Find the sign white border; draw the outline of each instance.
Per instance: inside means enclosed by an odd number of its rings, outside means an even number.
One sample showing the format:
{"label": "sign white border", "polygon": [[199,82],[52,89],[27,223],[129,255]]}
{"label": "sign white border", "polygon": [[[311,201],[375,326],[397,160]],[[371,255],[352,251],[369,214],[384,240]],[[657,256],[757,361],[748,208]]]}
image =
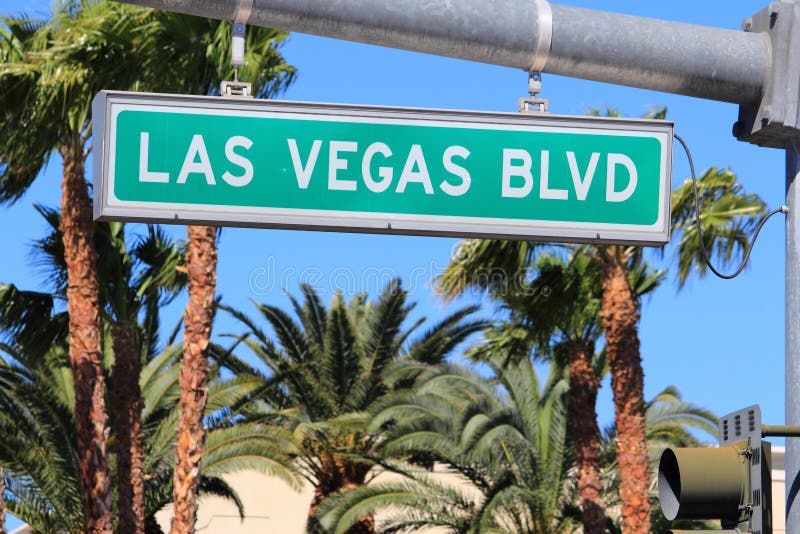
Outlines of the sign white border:
{"label": "sign white border", "polygon": [[[546,241],[649,245],[659,246],[669,241],[673,124],[667,121],[594,117],[557,116],[546,114],[522,114],[359,106],[106,91],[100,91],[93,101],[94,155],[94,218],[102,220],[298,229],[372,233],[541,240]],[[333,121],[539,132],[585,133],[656,138],[661,144],[661,159],[658,218],[652,225],[639,225],[431,215],[360,212],[310,209],[297,209],[131,201],[124,201],[114,197],[114,163],[116,152],[116,117],[123,110],[154,111],[320,121]]]}

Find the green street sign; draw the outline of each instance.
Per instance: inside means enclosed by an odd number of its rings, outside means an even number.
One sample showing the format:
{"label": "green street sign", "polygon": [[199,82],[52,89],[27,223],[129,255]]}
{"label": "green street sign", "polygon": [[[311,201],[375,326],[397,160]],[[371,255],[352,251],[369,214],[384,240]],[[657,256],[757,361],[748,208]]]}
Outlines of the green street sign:
{"label": "green street sign", "polygon": [[98,219],[387,233],[658,245],[669,241],[669,209],[673,125],[664,121],[370,107],[102,91],[93,102],[94,139],[95,215]]}

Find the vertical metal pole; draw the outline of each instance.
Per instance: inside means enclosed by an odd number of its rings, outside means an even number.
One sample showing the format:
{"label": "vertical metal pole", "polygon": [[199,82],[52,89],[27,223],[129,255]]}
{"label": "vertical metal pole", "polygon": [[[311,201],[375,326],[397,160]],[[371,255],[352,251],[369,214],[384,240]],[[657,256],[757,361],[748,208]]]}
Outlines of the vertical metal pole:
{"label": "vertical metal pole", "polygon": [[[800,138],[796,138],[786,148],[786,203],[789,209],[786,221],[785,284],[785,379],[786,425],[800,425]],[[800,534],[800,439],[786,439],[786,534]]]}

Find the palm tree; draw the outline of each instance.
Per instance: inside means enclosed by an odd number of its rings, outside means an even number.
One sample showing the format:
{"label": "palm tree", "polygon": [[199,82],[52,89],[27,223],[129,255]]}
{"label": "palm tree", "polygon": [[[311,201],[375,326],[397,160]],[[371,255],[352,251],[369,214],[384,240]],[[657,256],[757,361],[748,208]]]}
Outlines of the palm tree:
{"label": "palm tree", "polygon": [[[0,464],[9,466],[6,477],[11,498],[10,510],[41,532],[84,532],[74,444],[74,414],[71,410],[72,382],[66,366],[67,334],[65,313],[54,313],[56,300],[63,297],[65,279],[56,211],[39,208],[55,231],[37,243],[41,265],[48,269],[55,294],[19,291],[15,286],[0,285],[0,351],[11,359],[0,363],[0,430],[7,438],[0,453]],[[157,313],[147,309],[142,322],[135,327],[137,346],[147,364],[138,380],[144,397],[142,419],[144,457],[138,479],[145,484],[141,514],[148,532],[155,532],[154,514],[170,502],[173,491],[172,481],[178,413],[180,348],[172,344],[159,354]],[[232,471],[251,468],[280,477],[296,488],[296,470],[289,456],[292,444],[285,432],[255,424],[235,424],[236,413],[229,411],[262,384],[254,377],[222,380],[217,370],[213,371],[206,416],[210,422],[207,461],[200,474],[200,491],[230,498],[244,513],[234,492],[218,477]],[[100,278],[111,297],[108,307],[121,314],[122,305],[112,298],[122,287],[125,294],[145,294],[182,285],[172,269],[154,277],[151,269],[113,270],[113,266],[137,264],[126,254],[116,251],[124,261],[114,257],[112,247],[119,246],[124,230],[119,223],[101,223],[95,236],[104,257]],[[175,264],[169,258],[181,258],[178,250],[168,244],[156,229],[151,227],[147,235],[134,246],[135,258],[166,258],[165,265]],[[105,364],[116,359],[117,344],[110,339],[117,321],[110,313],[104,315]],[[121,426],[114,423],[112,437],[118,465],[129,450],[117,444],[125,438],[115,434]],[[169,298],[147,300],[147,306],[159,306]],[[46,339],[46,343],[36,343],[37,334]],[[115,275],[124,276],[122,282],[113,280]],[[118,480],[116,486],[122,488],[124,481]],[[167,283],[172,271],[173,283]],[[119,506],[125,506],[120,494]]]}
{"label": "palm tree", "polygon": [[[189,297],[184,316],[184,347],[183,370],[180,375],[182,395],[179,401],[182,416],[178,428],[178,453],[175,467],[173,533],[192,533],[196,519],[198,476],[204,449],[204,433],[203,416],[207,402],[208,372],[208,350],[214,313],[217,255],[217,228],[208,226],[189,226],[186,259],[189,281]],[[144,75],[140,88],[150,90],[207,95],[219,93],[219,83],[234,76],[230,65],[231,47],[230,29],[228,23],[158,11],[154,16],[158,26],[150,36],[151,54],[144,58],[140,67]],[[284,62],[278,49],[288,34],[276,30],[253,27],[248,30],[246,42],[246,63],[241,72],[243,79],[253,82],[255,97],[268,98],[278,94],[290,84],[294,76],[294,68]]]}
{"label": "palm tree", "polygon": [[[600,315],[605,336],[605,354],[610,364],[617,427],[616,448],[619,459],[620,481],[619,488],[623,510],[623,533],[640,532],[643,524],[649,525],[650,506],[646,497],[648,472],[643,393],[643,375],[638,348],[638,334],[639,302],[634,281],[642,276],[641,251],[631,247],[581,247],[575,250],[574,255],[585,254],[601,273],[601,294]],[[456,284],[472,285],[469,272],[482,264],[482,259],[490,257],[497,261],[493,252],[496,242],[486,241],[467,241],[466,245],[476,254],[459,254],[451,263],[440,282],[444,288],[457,276]],[[525,263],[534,261],[537,254],[528,243],[511,244],[524,252],[520,255]],[[522,265],[510,265],[511,272],[521,271]]]}
{"label": "palm tree", "polygon": [[[5,26],[0,32],[0,104],[4,118],[0,131],[0,202],[13,202],[21,196],[56,149],[63,159],[62,210],[65,251],[69,270],[69,307],[72,369],[75,375],[78,433],[86,525],[88,530],[111,531],[111,498],[105,454],[106,421],[100,344],[96,253],[93,249],[91,206],[84,176],[84,162],[90,150],[91,122],[89,113],[92,96],[101,89],[137,87],[150,90],[171,89],[208,94],[231,69],[222,67],[226,62],[206,60],[229,56],[229,34],[220,23],[110,3],[81,0],[64,3],[50,22],[28,20],[24,18],[4,19]],[[260,96],[273,94],[290,81],[293,70],[285,64],[275,48],[286,34],[258,29],[248,35],[248,69]],[[209,240],[215,232],[206,230],[189,240],[191,251]],[[192,324],[190,331],[203,336],[211,327],[193,322],[197,314],[189,313]],[[212,300],[200,297],[191,302],[210,305]],[[190,271],[213,272],[208,266]],[[193,255],[189,257],[208,259],[213,255]],[[201,338],[190,347],[204,346]],[[195,416],[202,415],[203,409],[193,411]]]}
{"label": "palm tree", "polygon": [[[185,284],[185,276],[178,270],[182,257],[181,248],[156,227],[149,225],[147,236],[138,239],[129,252],[124,223],[98,223],[95,228],[94,245],[98,253],[98,276],[100,284],[100,308],[109,325],[114,358],[110,389],[114,414],[112,426],[117,457],[117,508],[120,516],[116,528],[121,533],[144,532],[144,439],[141,417],[143,403],[138,381],[142,362],[154,351],[157,343],[159,307],[171,301]],[[56,210],[34,206],[50,226],[50,234],[35,243],[39,264],[45,268],[54,294],[60,298],[66,297],[68,279],[59,214]],[[39,301],[49,303],[24,310],[33,300],[34,294],[19,295],[8,288],[0,298],[11,306],[0,324],[0,328],[10,329],[14,323],[23,328],[38,330],[42,324],[51,322],[52,296],[39,294]],[[38,338],[39,334],[16,331],[12,337],[18,345],[25,346],[28,340]],[[32,357],[43,349],[36,347],[27,357],[28,365],[35,365],[40,358]],[[143,325],[137,323],[141,308],[146,308]],[[54,341],[54,335],[48,335],[44,339]],[[63,336],[64,330],[55,330]]]}
{"label": "palm tree", "polygon": [[[320,528],[314,517],[317,509],[326,497],[365,484],[372,467],[381,461],[374,455],[382,433],[368,430],[367,408],[401,384],[410,381],[420,369],[442,361],[464,340],[483,326],[483,322],[465,320],[476,308],[466,308],[450,315],[413,341],[408,338],[422,323],[422,318],[406,329],[402,327],[413,307],[407,303],[407,294],[396,280],[385,288],[377,301],[369,302],[364,294],[357,295],[348,303],[337,293],[328,308],[310,286],[301,286],[304,296],[303,303],[291,298],[297,320],[277,307],[262,304],[256,305],[260,315],[274,330],[277,342],[273,342],[257,323],[239,311],[227,309],[247,327],[247,333],[240,338],[270,371],[265,373],[246,364],[229,350],[220,356],[221,362],[238,374],[258,377],[264,386],[241,411],[246,420],[284,427],[293,433],[299,466],[305,478],[316,489],[309,512],[309,531],[317,532]],[[361,518],[352,532],[373,532],[373,520],[369,515]],[[390,374],[393,368],[401,363],[405,366],[402,376]]]}
{"label": "palm tree", "polygon": [[[642,275],[642,249],[629,246],[604,246],[586,245],[574,248],[574,254],[585,254],[596,266],[600,274],[601,300],[599,313],[605,337],[605,353],[610,366],[617,432],[616,446],[621,480],[619,488],[623,510],[622,530],[625,534],[650,531],[650,507],[647,498],[647,450],[643,388],[644,377],[639,349],[638,326],[640,304],[632,282]],[[764,209],[763,202],[754,195],[745,195],[730,171],[724,181],[714,178],[719,174],[712,169],[699,180],[702,229],[707,248],[725,263],[729,263],[736,252],[742,253],[757,217]],[[502,270],[513,273],[522,272],[534,262],[542,247],[530,242],[509,242],[478,240],[464,240],[445,272],[438,280],[439,287],[447,297],[453,297],[469,287],[486,288],[494,277],[487,277],[487,271]],[[676,191],[672,221],[673,235],[680,234],[678,254],[682,280],[695,269],[702,274],[706,267],[697,243],[697,234],[690,209],[686,207],[687,184]]]}
{"label": "palm tree", "polygon": [[140,47],[150,26],[146,11],[117,4],[83,0],[62,3],[50,21],[34,21],[22,17],[5,19],[0,35],[0,104],[4,118],[0,131],[0,202],[13,202],[21,197],[53,153],[58,151],[63,163],[61,226],[67,272],[67,307],[69,314],[70,361],[75,380],[75,402],[81,485],[86,530],[111,532],[111,490],[106,459],[106,440],[105,385],[101,362],[100,301],[91,207],[84,175],[86,157],[91,149],[91,98],[101,89],[132,87],[140,72],[130,67],[141,54]]}
{"label": "palm tree", "polygon": [[[3,344],[2,351],[6,357],[0,364],[0,431],[5,437],[0,446],[0,462],[7,467],[5,476],[9,510],[39,532],[51,534],[84,532],[74,423],[72,378],[66,365],[66,344],[62,341],[50,350],[48,363],[37,366],[22,366],[27,357],[11,345]],[[221,496],[231,500],[244,513],[239,497],[220,477],[225,474],[243,469],[253,469],[282,478],[295,488],[299,484],[296,470],[289,455],[292,450],[289,436],[258,424],[235,425],[226,411],[260,386],[260,382],[249,378],[222,379],[215,373],[210,390],[207,417],[214,421],[208,435],[208,459],[200,474],[200,488],[203,493]],[[154,357],[143,367],[140,384],[144,399],[143,420],[146,455],[143,469],[146,473],[144,511],[147,532],[155,532],[154,515],[171,501],[178,407],[174,404],[179,395],[178,379],[180,347],[173,344]]]}
{"label": "palm tree", "polygon": [[[119,518],[116,528],[119,533],[144,533],[144,438],[141,416],[143,403],[139,383],[142,362],[154,353],[157,343],[159,308],[169,303],[186,284],[186,278],[182,271],[182,248],[171,240],[157,227],[148,225],[148,235],[138,238],[131,250],[126,240],[125,225],[119,222],[97,223],[95,230],[95,248],[98,252],[98,275],[100,283],[100,304],[103,316],[109,323],[114,357],[110,390],[113,409],[112,427],[117,453],[117,506]],[[42,264],[47,270],[57,295],[65,296],[67,277],[58,212],[39,206],[35,206],[50,225],[51,233],[36,244]],[[143,308],[145,312],[143,325],[139,325],[138,316]]]}
{"label": "palm tree", "polygon": [[200,469],[206,435],[203,419],[208,401],[208,349],[214,312],[214,296],[216,285],[216,229],[212,227],[189,226],[186,261],[189,277],[189,297],[184,315],[184,346],[180,377],[180,418],[178,426],[177,456],[174,472],[174,505],[171,533],[176,534],[193,533],[196,520]]}
{"label": "palm tree", "polygon": [[[570,387],[567,404],[574,443],[578,490],[580,494],[584,532],[603,532],[606,528],[600,468],[600,430],[597,424],[595,407],[602,364],[595,357],[595,343],[602,333],[598,312],[601,304],[601,271],[591,257],[582,253],[563,254],[570,249],[549,251],[542,248],[529,265],[516,263],[520,255],[510,253],[515,244],[503,243],[498,245],[498,255],[493,258],[496,271],[491,277],[485,275],[485,270],[473,279],[472,285],[483,286],[509,315],[509,321],[488,335],[488,345],[500,349],[515,341],[531,342],[536,348],[535,357],[549,359],[559,366],[568,366]],[[656,288],[665,273],[651,270],[644,262],[631,264],[630,282],[637,299]],[[499,269],[500,261],[508,261],[506,269]],[[522,349],[517,354],[528,355]]]}
{"label": "palm tree", "polygon": [[[145,483],[144,479],[145,443],[142,415],[144,404],[139,381],[142,365],[153,352],[156,339],[159,307],[171,301],[185,285],[186,279],[178,269],[183,262],[182,249],[171,241],[156,227],[150,226],[148,236],[137,243],[130,256],[126,252],[124,226],[118,223],[111,223],[107,226],[114,238],[108,257],[118,262],[116,284],[108,286],[117,293],[109,302],[114,361],[111,376],[111,394],[114,411],[113,431],[116,438],[117,460],[117,505],[119,516],[117,532],[121,534],[143,533],[145,528]],[[141,308],[146,309],[143,332],[137,320]],[[126,257],[134,258],[134,262],[126,261]]]}
{"label": "palm tree", "polygon": [[546,382],[541,386],[531,360],[523,354],[514,356],[494,346],[486,361],[493,373],[493,379],[488,380],[465,368],[452,365],[440,365],[423,372],[412,387],[389,395],[375,405],[371,428],[387,428],[380,450],[382,454],[428,465],[440,465],[463,478],[461,484],[448,484],[431,476],[417,474],[407,480],[368,485],[326,500],[318,514],[322,523],[336,533],[344,532],[357,517],[384,509],[391,510],[382,531],[393,532],[436,526],[453,533],[513,532],[535,534],[565,532],[575,521],[564,513],[568,486],[569,468],[565,396],[568,389],[564,374],[557,366],[552,366]]}
{"label": "palm tree", "polygon": [[547,357],[557,365],[568,366],[569,386],[567,409],[572,438],[582,514],[583,533],[599,534],[605,531],[606,521],[600,466],[601,431],[597,423],[596,402],[600,382],[595,364],[595,344],[602,333],[598,316],[600,300],[599,274],[594,263],[584,255],[574,255],[564,258],[559,255],[541,254],[535,260],[531,281],[521,279],[507,291],[494,294],[504,308],[510,311],[509,321],[487,338],[491,345],[506,343],[509,335],[524,339],[532,337],[537,349],[535,355],[539,357]]}

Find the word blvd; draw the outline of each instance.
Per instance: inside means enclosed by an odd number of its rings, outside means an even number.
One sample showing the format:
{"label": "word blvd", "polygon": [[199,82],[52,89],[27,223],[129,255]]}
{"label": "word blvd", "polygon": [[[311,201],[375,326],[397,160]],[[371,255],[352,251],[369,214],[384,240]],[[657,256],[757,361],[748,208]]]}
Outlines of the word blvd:
{"label": "word blvd", "polygon": [[[502,196],[510,198],[525,198],[532,192],[534,184],[531,153],[523,149],[503,149],[502,181]],[[624,202],[632,196],[638,183],[638,174],[635,164],[627,155],[609,152],[606,156],[606,202]],[[566,151],[565,156],[568,162],[576,199],[580,201],[585,201],[594,179],[601,154],[597,152],[592,153],[584,171],[580,169],[574,152]],[[553,188],[549,184],[550,151],[543,149],[540,153],[540,175],[539,199],[568,200],[569,190]],[[617,167],[622,167],[628,172],[628,182],[622,190],[617,190]],[[523,178],[521,185],[519,178]]]}

